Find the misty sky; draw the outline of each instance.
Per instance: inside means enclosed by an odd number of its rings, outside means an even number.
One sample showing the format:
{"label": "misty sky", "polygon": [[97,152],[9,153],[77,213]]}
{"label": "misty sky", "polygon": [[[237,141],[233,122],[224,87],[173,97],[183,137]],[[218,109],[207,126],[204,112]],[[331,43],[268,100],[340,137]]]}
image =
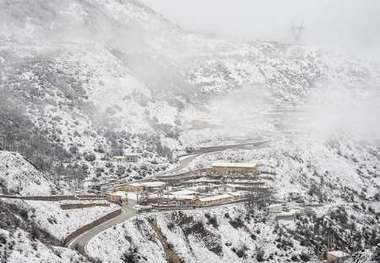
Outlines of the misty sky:
{"label": "misty sky", "polygon": [[291,41],[290,26],[303,24],[305,28],[302,43],[341,49],[361,55],[369,55],[380,60],[380,0],[264,0],[140,0],[165,16],[172,21],[186,29],[235,37],[237,36],[245,38],[269,40]]}

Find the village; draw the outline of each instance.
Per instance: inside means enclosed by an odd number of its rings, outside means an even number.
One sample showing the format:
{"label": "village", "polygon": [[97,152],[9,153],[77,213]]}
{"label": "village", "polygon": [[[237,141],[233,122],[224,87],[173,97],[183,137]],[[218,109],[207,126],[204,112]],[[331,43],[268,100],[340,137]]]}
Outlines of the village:
{"label": "village", "polygon": [[[306,204],[299,201],[300,197],[296,193],[292,193],[287,201],[283,200],[275,200],[273,196],[274,190],[272,184],[274,174],[263,169],[259,163],[219,163],[213,163],[207,167],[170,175],[159,175],[141,180],[115,185],[110,192],[106,193],[106,197],[108,201],[124,206],[133,200],[134,208],[139,212],[137,213],[204,208],[238,203],[253,204],[256,210],[259,206],[265,207],[266,211],[278,222],[293,222],[297,215],[311,214],[315,214],[314,208],[320,206],[320,204]],[[343,262],[350,258],[350,255],[340,250],[331,250],[326,252],[326,262],[331,263]]]}
{"label": "village", "polygon": [[107,197],[111,202],[122,203],[128,202],[128,198],[136,199],[138,208],[145,210],[152,210],[181,209],[212,206],[234,203],[243,202],[247,200],[249,194],[261,199],[265,198],[269,203],[272,189],[268,181],[272,179],[270,175],[260,174],[259,165],[247,163],[214,163],[211,167],[188,171],[174,175],[166,175],[158,176],[138,181],[117,185],[112,192],[107,193]]}
{"label": "village", "polygon": [[270,214],[277,220],[292,220],[296,215],[303,214],[313,214],[313,204],[299,204],[299,196],[295,193],[289,197],[292,200],[275,200],[273,196],[274,192],[272,184],[274,174],[263,169],[261,169],[262,165],[255,163],[220,163],[212,163],[209,167],[193,170],[171,175],[160,175],[141,180],[126,183],[116,184],[106,192],[106,198],[111,202],[126,206],[129,200],[134,200],[136,204],[135,208],[142,212],[200,208],[238,203],[252,203],[255,207],[260,206],[265,207]]}

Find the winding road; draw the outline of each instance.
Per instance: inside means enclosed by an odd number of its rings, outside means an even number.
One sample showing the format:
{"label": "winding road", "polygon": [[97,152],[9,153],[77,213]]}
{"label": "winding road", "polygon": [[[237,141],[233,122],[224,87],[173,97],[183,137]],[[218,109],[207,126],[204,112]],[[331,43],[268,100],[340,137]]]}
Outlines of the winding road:
{"label": "winding road", "polygon": [[171,174],[176,173],[182,170],[196,158],[203,154],[222,151],[230,149],[245,149],[251,147],[258,147],[263,146],[270,142],[270,140],[261,140],[263,141],[249,142],[237,144],[226,145],[218,146],[202,147],[193,151],[189,152],[188,154],[182,155],[183,159],[180,160],[178,166],[162,174]]}
{"label": "winding road", "polygon": [[[100,224],[77,236],[68,242],[66,246],[72,249],[79,248],[79,250],[84,252],[85,255],[90,256],[87,249],[87,246],[91,239],[103,231],[127,220],[135,216],[137,211],[134,207],[137,201],[129,199],[128,204],[121,208],[121,214],[107,221]],[[180,160],[178,166],[171,170],[166,172],[165,174],[173,174],[177,173],[186,167],[193,160],[203,154],[227,150],[228,149],[243,149],[249,147],[259,147],[271,142],[267,140],[263,140],[265,141],[250,142],[239,144],[228,145],[207,147],[200,148],[194,151],[187,154],[184,158]]]}
{"label": "winding road", "polygon": [[84,233],[76,237],[67,243],[67,247],[73,249],[78,248],[82,251],[89,257],[88,249],[87,251],[87,246],[90,240],[97,235],[103,231],[127,220],[135,216],[137,211],[134,207],[137,201],[133,200],[128,200],[128,204],[121,209],[121,214],[103,223],[98,225]]}

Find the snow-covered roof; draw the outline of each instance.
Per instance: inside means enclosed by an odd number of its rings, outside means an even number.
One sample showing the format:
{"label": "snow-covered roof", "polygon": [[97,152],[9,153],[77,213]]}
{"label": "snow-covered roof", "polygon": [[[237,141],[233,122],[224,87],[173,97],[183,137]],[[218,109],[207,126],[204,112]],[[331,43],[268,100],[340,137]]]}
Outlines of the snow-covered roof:
{"label": "snow-covered roof", "polygon": [[348,256],[350,255],[342,251],[338,250],[335,251],[332,251],[328,252],[328,254],[338,258],[343,258]]}
{"label": "snow-covered roof", "polygon": [[258,188],[263,189],[270,188],[266,185],[244,185],[243,183],[239,183],[237,182],[235,183],[231,183],[227,184],[227,186],[232,187],[237,187],[250,189],[251,188]]}
{"label": "snow-covered roof", "polygon": [[204,177],[199,178],[190,180],[187,181],[189,182],[218,182],[221,180],[212,179]]}
{"label": "snow-covered roof", "polygon": [[108,194],[112,196],[117,196],[126,197],[126,193],[123,191],[115,191],[117,192],[112,192]]}
{"label": "snow-covered roof", "polygon": [[240,192],[229,192],[228,194],[235,197],[239,197],[245,194],[246,193],[242,192],[238,191]]}
{"label": "snow-covered roof", "polygon": [[212,167],[220,167],[237,168],[256,168],[257,166],[257,164],[249,163],[214,163],[213,162]]}
{"label": "snow-covered roof", "polygon": [[135,154],[124,154],[126,155],[118,156],[114,156],[111,158],[116,159],[124,159],[130,157],[139,157],[139,155]]}
{"label": "snow-covered roof", "polygon": [[133,186],[140,186],[153,187],[157,187],[165,185],[167,183],[160,181],[152,181],[150,182],[137,182],[131,183],[128,185]]}
{"label": "snow-covered roof", "polygon": [[193,195],[182,195],[180,196],[175,196],[175,199],[180,200],[192,200],[197,198]]}
{"label": "snow-covered roof", "polygon": [[199,200],[205,202],[209,201],[213,201],[227,198],[231,198],[232,196],[228,194],[220,194],[222,195],[217,195],[204,197],[200,197]]}
{"label": "snow-covered roof", "polygon": [[183,190],[172,192],[172,195],[176,197],[178,197],[188,195],[193,195],[197,193],[195,191],[184,189],[186,190]]}

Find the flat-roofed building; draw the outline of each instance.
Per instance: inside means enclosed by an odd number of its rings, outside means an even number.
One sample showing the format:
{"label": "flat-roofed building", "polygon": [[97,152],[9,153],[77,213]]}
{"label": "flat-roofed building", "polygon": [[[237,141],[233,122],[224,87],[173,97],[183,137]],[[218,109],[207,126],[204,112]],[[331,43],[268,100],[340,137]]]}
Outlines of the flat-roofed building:
{"label": "flat-roofed building", "polygon": [[342,263],[346,261],[350,256],[349,254],[339,250],[335,250],[337,251],[331,251],[327,252],[327,263]]}
{"label": "flat-roofed building", "polygon": [[161,181],[146,181],[144,182],[135,182],[127,184],[123,187],[128,191],[133,192],[142,192],[144,191],[151,192],[164,189],[166,185],[166,183]]}
{"label": "flat-roofed building", "polygon": [[139,158],[139,155],[135,154],[125,154],[127,155],[116,156],[112,156],[113,160],[120,162],[138,162]]}
{"label": "flat-roofed building", "polygon": [[242,176],[253,175],[258,175],[258,166],[257,164],[247,163],[213,163],[210,170],[211,174],[212,175],[223,176],[227,175],[232,176],[239,176],[244,175]]}
{"label": "flat-roofed building", "polygon": [[234,201],[234,196],[233,196],[229,194],[220,194],[218,195],[199,197],[195,200],[194,199],[194,204],[198,206],[202,206],[215,205],[229,202]]}
{"label": "flat-roofed building", "polygon": [[122,204],[127,202],[127,196],[125,192],[123,191],[118,191],[114,192],[108,193],[106,195],[106,200],[110,202],[116,203],[121,205]]}
{"label": "flat-roofed building", "polygon": [[181,195],[183,196],[179,196],[175,197],[175,201],[177,204],[178,205],[192,206],[196,204],[195,203],[197,199],[197,197],[193,195]]}

